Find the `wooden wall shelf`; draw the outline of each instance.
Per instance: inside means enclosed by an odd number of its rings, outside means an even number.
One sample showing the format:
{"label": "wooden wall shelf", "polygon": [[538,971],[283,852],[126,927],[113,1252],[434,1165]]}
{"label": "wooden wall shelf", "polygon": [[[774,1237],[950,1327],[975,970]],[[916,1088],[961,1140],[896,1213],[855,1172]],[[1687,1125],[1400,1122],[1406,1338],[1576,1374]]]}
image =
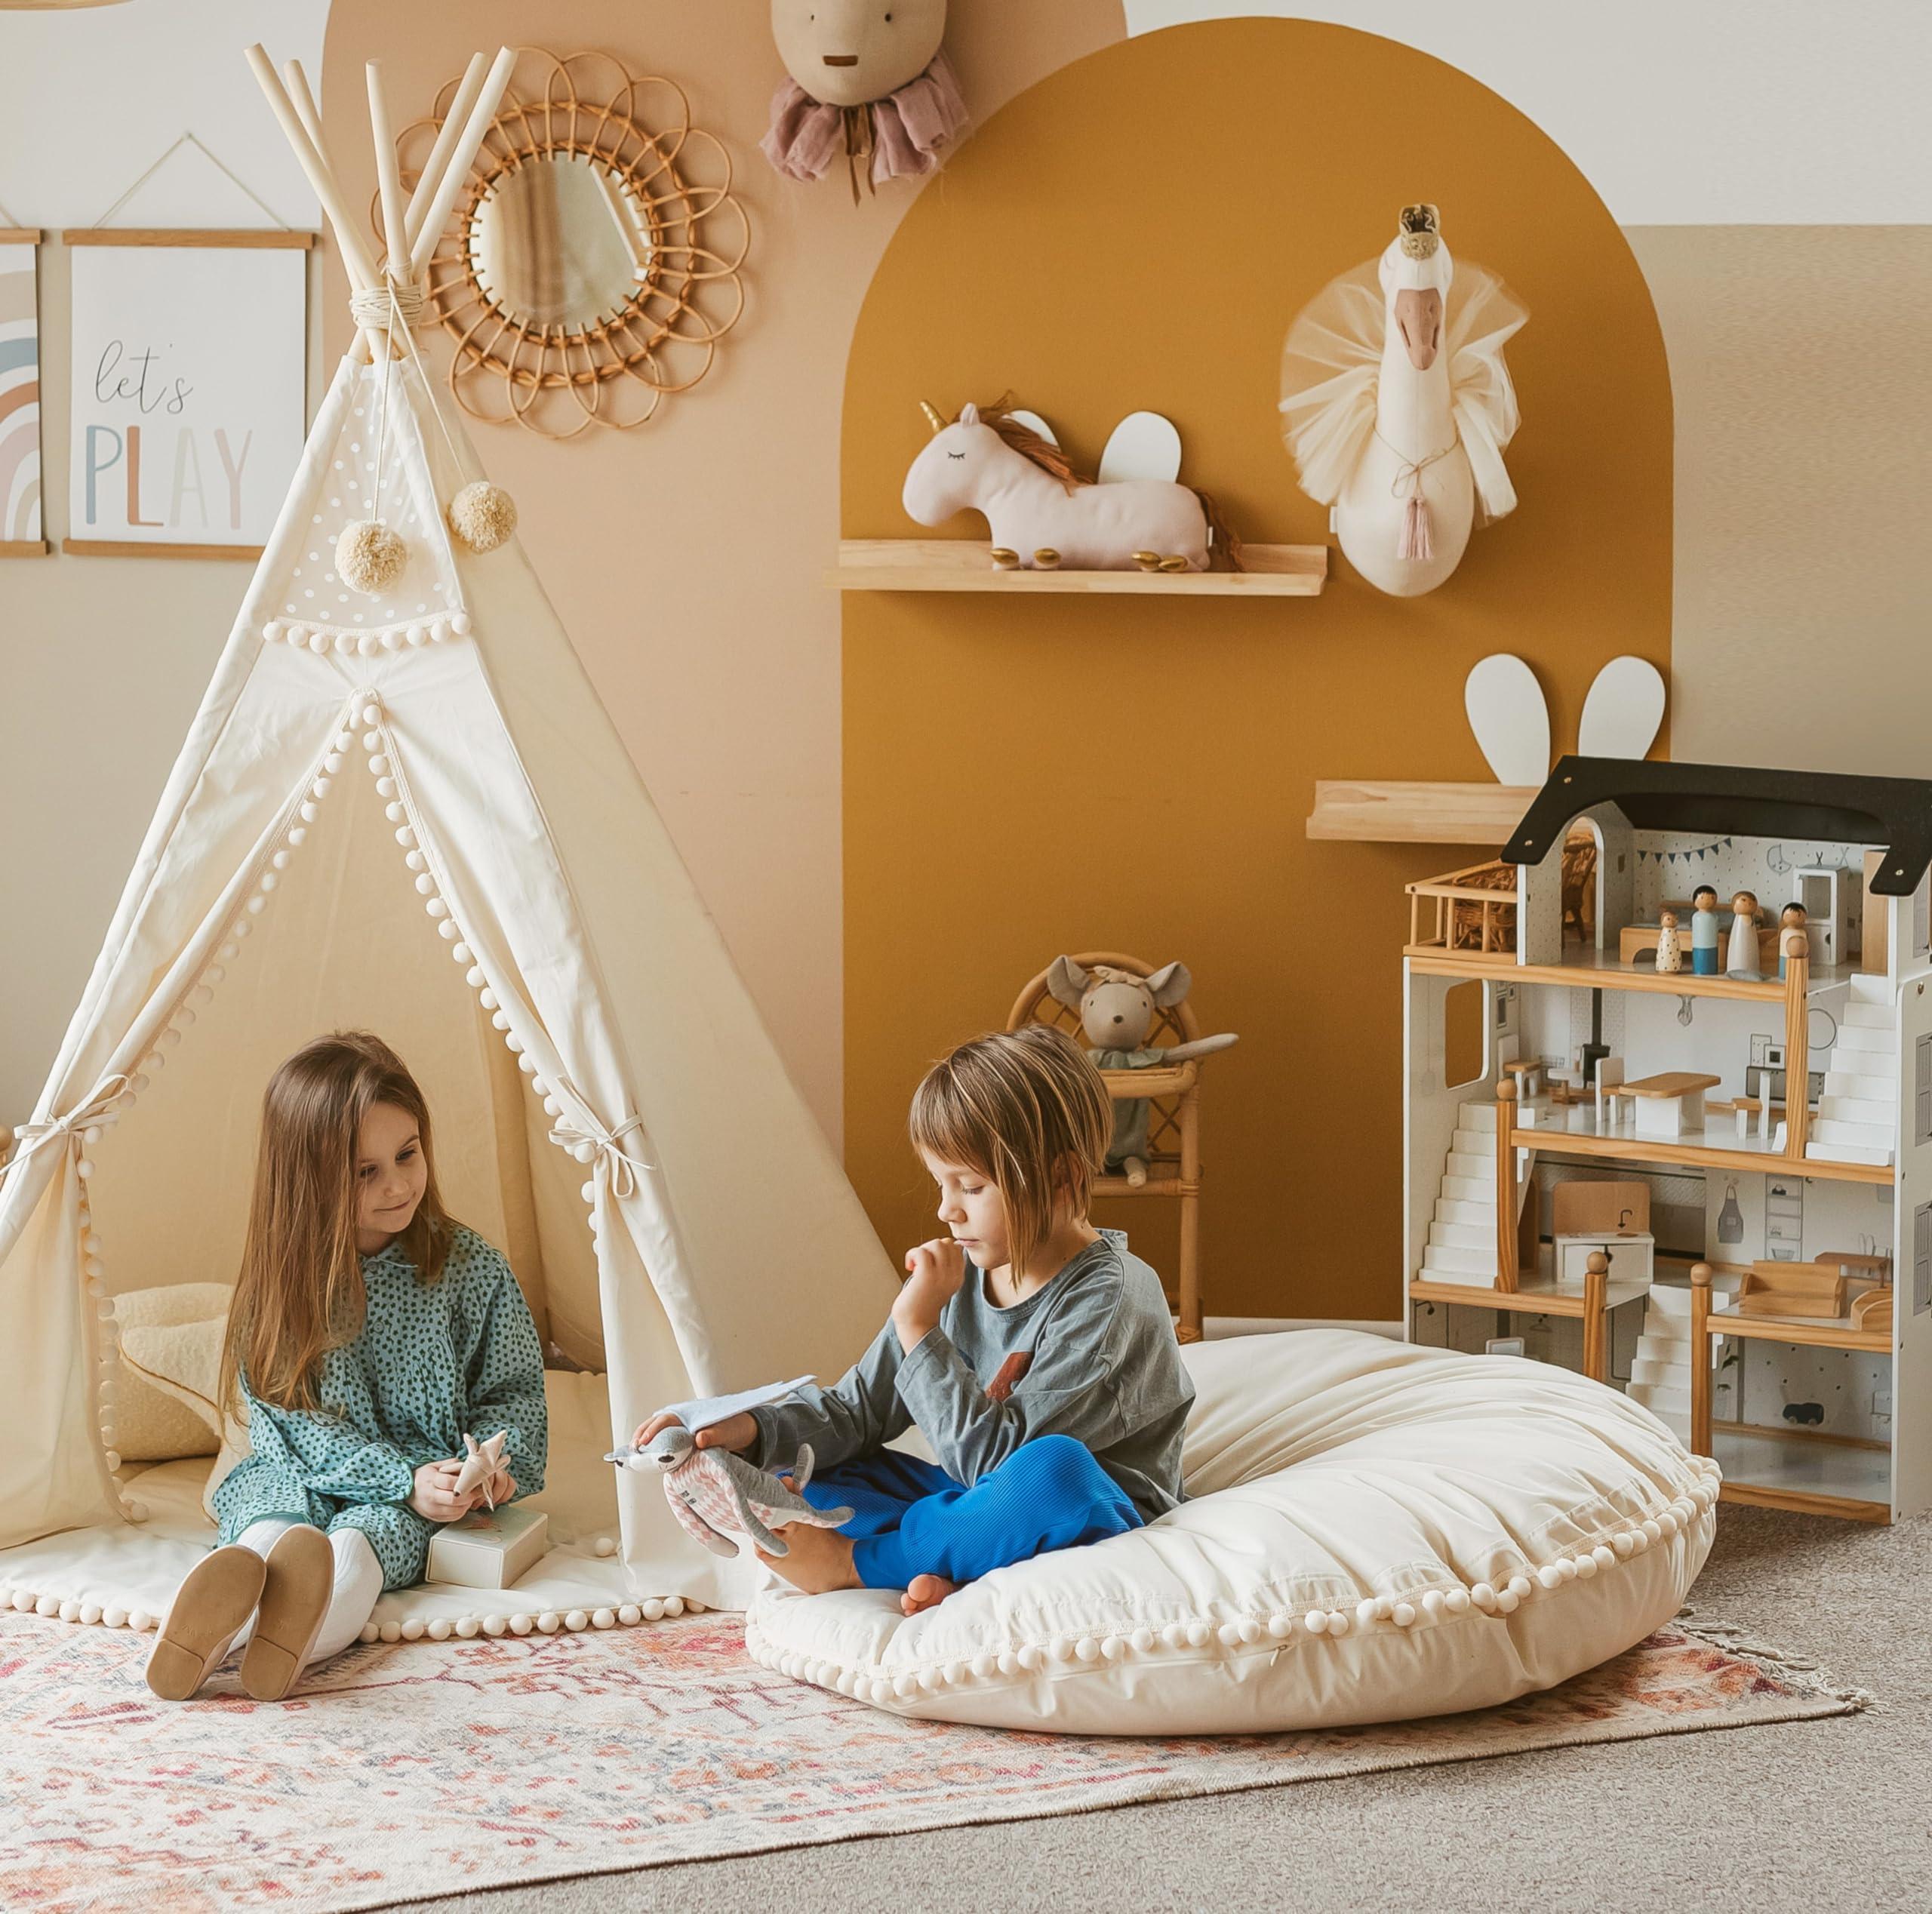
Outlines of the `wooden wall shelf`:
{"label": "wooden wall shelf", "polygon": [[[1320,546],[1246,545],[1247,571],[1162,574],[1131,571],[999,571],[992,566],[988,541],[943,540],[841,540],[838,564],[826,574],[826,582],[841,590],[983,592],[1044,594],[1137,594],[1180,597],[1303,597],[1320,595],[1327,577],[1327,548]],[[1527,799],[1511,815],[1495,841],[1503,842],[1527,808]]]}
{"label": "wooden wall shelf", "polygon": [[1314,808],[1306,822],[1306,835],[1312,840],[1471,845],[1493,850],[1507,843],[1537,795],[1537,787],[1509,787],[1492,783],[1446,783],[1361,780],[1317,780]]}

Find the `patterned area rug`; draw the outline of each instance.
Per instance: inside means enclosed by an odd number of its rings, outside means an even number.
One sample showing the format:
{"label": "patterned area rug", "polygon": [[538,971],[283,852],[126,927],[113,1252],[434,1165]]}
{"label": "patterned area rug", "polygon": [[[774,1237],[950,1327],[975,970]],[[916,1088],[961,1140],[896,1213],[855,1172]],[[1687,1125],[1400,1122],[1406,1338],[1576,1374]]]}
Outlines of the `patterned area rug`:
{"label": "patterned area rug", "polygon": [[1016,1734],[901,1719],[767,1672],[743,1655],[738,1619],[712,1614],[620,1632],[362,1647],[341,1657],[289,1704],[255,1705],[225,1676],[196,1704],[159,1703],[140,1680],[146,1638],[10,1614],[0,1620],[0,1900],[9,1914],[223,1914],[229,1909],[351,1909],[459,1891],[947,1826],[1017,1819],[1597,1742],[1839,1715],[1863,1703],[1796,1663],[1681,1620],[1603,1669],[1493,1711],[1378,1727],[1265,1737],[1133,1740]]}

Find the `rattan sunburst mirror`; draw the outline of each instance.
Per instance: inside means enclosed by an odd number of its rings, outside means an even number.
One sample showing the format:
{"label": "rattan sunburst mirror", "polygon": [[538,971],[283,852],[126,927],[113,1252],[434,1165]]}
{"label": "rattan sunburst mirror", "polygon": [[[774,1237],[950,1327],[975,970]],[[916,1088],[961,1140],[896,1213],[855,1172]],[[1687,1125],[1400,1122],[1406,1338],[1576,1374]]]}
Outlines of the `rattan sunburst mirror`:
{"label": "rattan sunburst mirror", "polygon": [[[426,306],[455,342],[450,388],[467,414],[483,421],[515,422],[549,438],[571,438],[595,425],[626,429],[648,421],[667,397],[688,391],[702,379],[742,310],[749,222],[733,192],[731,156],[717,137],[692,125],[683,90],[663,77],[633,75],[612,55],[583,52],[563,57],[526,47],[427,268]],[[426,165],[446,125],[465,116],[464,82],[453,80],[440,91],[432,115],[405,129],[397,141],[406,186]]]}

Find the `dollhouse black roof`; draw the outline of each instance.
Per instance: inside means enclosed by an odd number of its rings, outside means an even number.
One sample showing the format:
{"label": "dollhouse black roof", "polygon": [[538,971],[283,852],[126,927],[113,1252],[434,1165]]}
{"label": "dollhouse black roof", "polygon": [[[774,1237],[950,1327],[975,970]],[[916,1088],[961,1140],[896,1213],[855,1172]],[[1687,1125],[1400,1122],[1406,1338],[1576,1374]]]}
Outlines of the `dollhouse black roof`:
{"label": "dollhouse black roof", "polygon": [[1606,803],[1614,805],[1633,829],[1806,839],[1884,848],[1885,857],[1870,887],[1877,894],[1910,896],[1932,860],[1932,781],[1783,770],[1567,755],[1561,759],[1500,855],[1508,863],[1539,863],[1580,813]]}

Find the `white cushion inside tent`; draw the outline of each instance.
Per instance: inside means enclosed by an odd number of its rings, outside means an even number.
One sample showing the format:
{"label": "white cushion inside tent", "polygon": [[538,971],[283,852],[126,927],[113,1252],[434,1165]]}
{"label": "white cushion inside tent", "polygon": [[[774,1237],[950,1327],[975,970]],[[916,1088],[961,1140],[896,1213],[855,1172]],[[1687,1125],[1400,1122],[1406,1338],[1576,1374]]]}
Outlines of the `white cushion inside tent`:
{"label": "white cushion inside tent", "polygon": [[[491,1618],[518,1632],[635,1621],[703,1605],[684,1596],[640,1596],[615,1552],[619,1525],[615,1472],[601,1459],[610,1436],[608,1378],[600,1372],[549,1371],[545,1379],[552,1440],[546,1488],[530,1502],[549,1516],[552,1550],[511,1589],[494,1591],[433,1582],[384,1594],[371,1620],[387,1636],[476,1633]],[[144,1510],[143,1522],[65,1531],[11,1550],[0,1561],[0,1605],[34,1608],[72,1620],[132,1618],[141,1626],[163,1615],[182,1576],[215,1543],[214,1531],[203,1509],[203,1492],[214,1458],[201,1455],[129,1472],[128,1487]]]}
{"label": "white cushion inside tent", "polygon": [[762,1592],[747,1617],[747,1647],[764,1664],[903,1714],[1014,1728],[1140,1734],[1282,1731],[1417,1717],[1489,1706],[1558,1682],[1629,1648],[1677,1613],[1714,1537],[1717,1466],[1688,1454],[1660,1422],[1617,1392],[1552,1366],[1514,1358],[1473,1358],[1345,1331],[1313,1331],[1193,1345],[1184,1352],[1198,1392],[1183,1460],[1190,1500],[1141,1531],[1001,1569],[909,1620],[887,1592]]}

